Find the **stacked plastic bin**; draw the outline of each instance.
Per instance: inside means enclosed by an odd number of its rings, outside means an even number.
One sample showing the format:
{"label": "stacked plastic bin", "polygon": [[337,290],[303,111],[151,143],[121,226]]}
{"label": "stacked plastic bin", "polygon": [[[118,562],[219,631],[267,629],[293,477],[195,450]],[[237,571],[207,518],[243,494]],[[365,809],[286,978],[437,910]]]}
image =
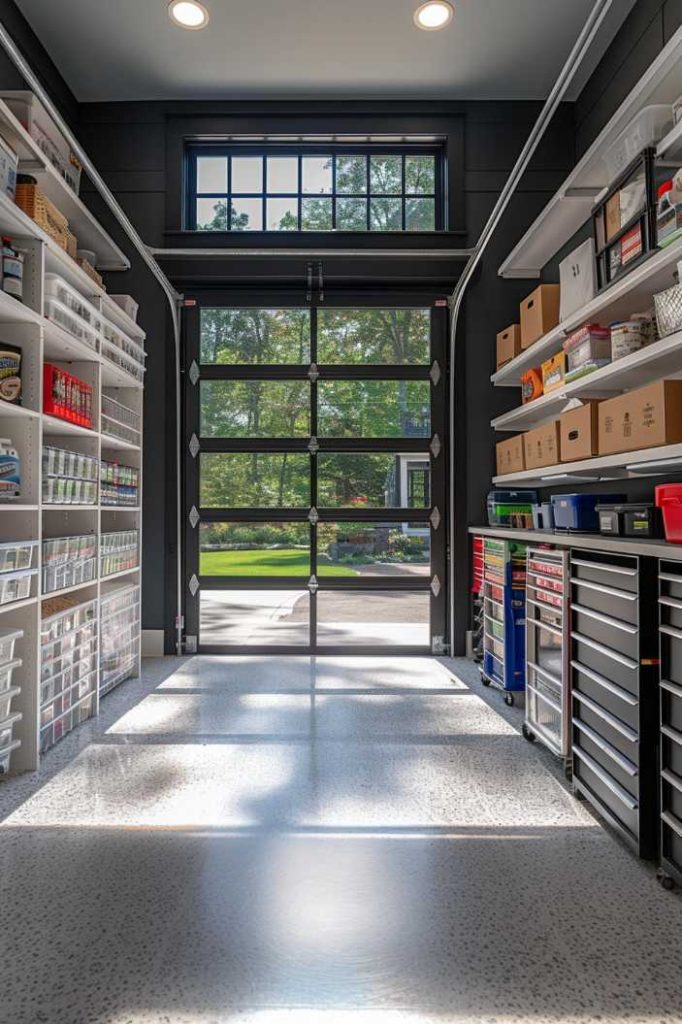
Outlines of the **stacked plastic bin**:
{"label": "stacked plastic bin", "polygon": [[102,432],[125,441],[133,445],[139,445],[141,434],[141,419],[138,413],[107,394],[102,393],[101,422]]}
{"label": "stacked plastic bin", "polygon": [[62,504],[93,505],[97,504],[97,482],[99,467],[99,459],[84,454],[50,446],[44,446],[42,455],[43,471],[43,504]]}
{"label": "stacked plastic bin", "polygon": [[123,369],[138,381],[142,381],[144,377],[146,355],[143,347],[135,342],[107,320],[102,318],[101,352],[104,356]]}
{"label": "stacked plastic bin", "polygon": [[139,652],[140,592],[140,585],[131,585],[101,594],[100,605],[101,637],[100,658],[100,696],[104,695],[120,683],[137,672]]}
{"label": "stacked plastic bin", "polygon": [[97,575],[97,538],[93,533],[55,538],[44,540],[42,545],[43,557],[43,593],[46,594],[95,580]]}
{"label": "stacked plastic bin", "polygon": [[25,599],[31,596],[31,588],[32,578],[39,572],[34,566],[39,541],[30,540],[28,541],[11,541],[0,544],[0,605],[4,605]]}
{"label": "stacked plastic bin", "polygon": [[138,530],[125,530],[101,534],[101,562],[100,575],[103,577],[134,568],[139,564]]}
{"label": "stacked plastic bin", "polygon": [[525,623],[526,545],[514,542],[485,537],[484,550],[484,624],[482,678],[484,685],[493,685],[505,691],[505,702],[512,705],[514,701],[514,693],[525,690]]}
{"label": "stacked plastic bin", "polygon": [[97,704],[97,663],[98,657],[97,600],[82,603],[61,598],[43,602],[41,633],[40,752],[50,748],[74,728],[95,713]]}
{"label": "stacked plastic bin", "polygon": [[11,711],[14,698],[21,692],[21,687],[12,685],[14,670],[22,665],[21,659],[14,657],[17,643],[23,636],[23,630],[8,628],[0,630],[0,776],[9,772],[12,752],[20,746],[20,741],[14,738],[14,727],[22,718],[21,713]]}
{"label": "stacked plastic bin", "polygon": [[102,505],[123,506],[137,506],[139,498],[139,471],[134,467],[106,461],[101,461],[100,490],[100,500]]}

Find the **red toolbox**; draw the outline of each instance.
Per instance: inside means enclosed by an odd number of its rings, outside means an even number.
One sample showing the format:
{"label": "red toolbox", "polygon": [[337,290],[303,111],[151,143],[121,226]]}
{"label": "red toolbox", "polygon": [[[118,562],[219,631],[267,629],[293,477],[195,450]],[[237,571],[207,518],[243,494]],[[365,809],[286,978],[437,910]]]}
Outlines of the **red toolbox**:
{"label": "red toolbox", "polygon": [[666,538],[671,543],[682,543],[682,484],[663,484],[656,486],[655,495],[656,506],[661,508]]}

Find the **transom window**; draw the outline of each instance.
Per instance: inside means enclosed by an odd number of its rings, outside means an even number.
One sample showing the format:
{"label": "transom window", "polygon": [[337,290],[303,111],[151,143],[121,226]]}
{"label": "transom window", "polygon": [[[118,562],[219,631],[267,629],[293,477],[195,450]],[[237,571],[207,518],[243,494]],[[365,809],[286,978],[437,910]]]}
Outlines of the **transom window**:
{"label": "transom window", "polygon": [[187,150],[187,184],[186,225],[189,230],[228,232],[259,231],[381,232],[442,230],[443,226],[442,179],[442,151],[433,145],[389,147],[376,143],[369,146],[291,146],[274,145],[257,149],[245,145],[193,146]]}

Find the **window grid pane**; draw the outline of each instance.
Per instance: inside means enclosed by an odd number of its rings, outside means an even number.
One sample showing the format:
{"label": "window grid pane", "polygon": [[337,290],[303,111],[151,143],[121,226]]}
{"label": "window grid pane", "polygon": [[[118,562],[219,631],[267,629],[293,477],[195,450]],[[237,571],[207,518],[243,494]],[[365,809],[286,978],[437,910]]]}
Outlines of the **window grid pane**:
{"label": "window grid pane", "polygon": [[[295,153],[195,153],[192,191],[189,198],[189,210],[196,230],[228,232],[255,231],[371,231],[380,232],[433,231],[438,229],[437,155],[433,152],[395,152],[357,153],[350,149],[326,154],[302,151]],[[218,188],[224,180],[226,192]]]}

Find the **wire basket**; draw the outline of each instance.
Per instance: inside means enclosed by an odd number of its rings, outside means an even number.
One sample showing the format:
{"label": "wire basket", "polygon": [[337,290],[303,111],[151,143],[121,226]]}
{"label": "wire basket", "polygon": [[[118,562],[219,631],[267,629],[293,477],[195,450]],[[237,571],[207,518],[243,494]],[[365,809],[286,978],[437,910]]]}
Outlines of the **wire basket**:
{"label": "wire basket", "polygon": [[664,338],[682,329],[682,285],[676,285],[654,296],[654,301],[659,337]]}
{"label": "wire basket", "polygon": [[37,185],[29,184],[19,184],[16,188],[16,204],[32,219],[64,250],[68,252],[68,220],[47,197]]}

